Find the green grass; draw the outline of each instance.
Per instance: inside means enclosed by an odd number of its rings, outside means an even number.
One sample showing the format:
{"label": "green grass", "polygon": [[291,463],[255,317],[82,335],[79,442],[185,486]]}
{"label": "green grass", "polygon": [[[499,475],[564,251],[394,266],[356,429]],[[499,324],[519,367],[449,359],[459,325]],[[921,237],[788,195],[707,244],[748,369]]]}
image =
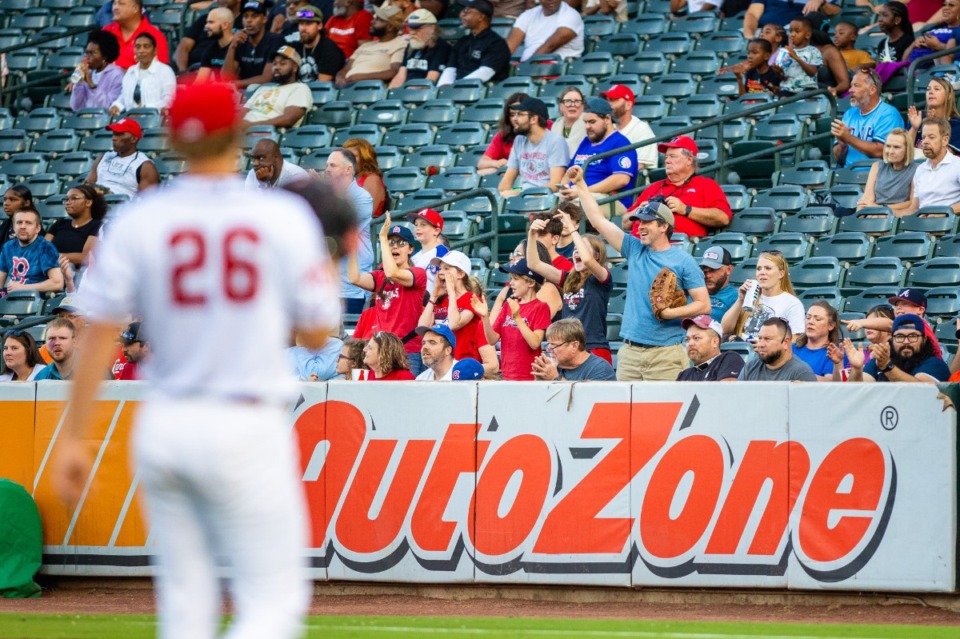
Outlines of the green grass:
{"label": "green grass", "polygon": [[[391,639],[405,637],[435,637],[439,639],[474,639],[486,637],[527,639],[732,639],[738,637],[757,639],[802,638],[835,639],[960,639],[960,627],[904,626],[678,622],[608,621],[573,619],[359,617],[310,617],[307,637],[311,639]],[[0,614],[0,639],[153,639],[156,631],[155,617],[145,615],[68,615]]]}

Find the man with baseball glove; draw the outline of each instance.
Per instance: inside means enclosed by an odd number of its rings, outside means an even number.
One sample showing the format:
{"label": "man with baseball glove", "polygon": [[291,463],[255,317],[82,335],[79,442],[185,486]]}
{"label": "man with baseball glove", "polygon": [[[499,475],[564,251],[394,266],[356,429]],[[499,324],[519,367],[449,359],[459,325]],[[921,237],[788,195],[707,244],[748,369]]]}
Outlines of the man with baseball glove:
{"label": "man with baseball glove", "polygon": [[619,350],[617,360],[617,379],[621,381],[674,381],[688,363],[683,343],[685,332],[681,324],[682,319],[710,313],[711,305],[703,274],[693,257],[670,243],[675,222],[673,212],[662,202],[650,202],[633,213],[631,219],[639,222],[639,237],[626,234],[619,226],[606,219],[584,181],[581,168],[572,167],[563,178],[576,191],[588,220],[612,247],[620,251],[628,263],[627,293],[621,331],[624,346]]}

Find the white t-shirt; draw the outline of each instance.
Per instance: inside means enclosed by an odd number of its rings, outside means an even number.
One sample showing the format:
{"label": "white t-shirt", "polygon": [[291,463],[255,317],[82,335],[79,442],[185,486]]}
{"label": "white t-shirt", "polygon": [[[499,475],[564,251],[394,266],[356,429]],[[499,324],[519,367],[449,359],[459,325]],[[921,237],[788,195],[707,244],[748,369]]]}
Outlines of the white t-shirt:
{"label": "white t-shirt", "polygon": [[[308,86],[301,82],[295,82],[285,85],[270,85],[260,86],[244,106],[249,110],[243,119],[248,122],[255,123],[275,118],[281,116],[287,107],[299,107],[305,109],[305,114],[313,107],[313,96]],[[295,123],[294,127],[301,126],[302,118]]]}
{"label": "white t-shirt", "polygon": [[434,288],[436,277],[439,271],[439,267],[431,264],[432,259],[442,257],[448,253],[449,249],[444,244],[440,244],[433,248],[428,250],[420,250],[411,257],[411,264],[416,267],[425,269],[427,276],[427,284],[426,291],[428,295],[432,295]]}
{"label": "white t-shirt", "polygon": [[[635,116],[631,116],[631,119],[627,126],[618,130],[622,134],[632,143],[636,143],[641,141],[651,139],[655,137],[654,133],[649,125]],[[656,144],[651,144],[646,146],[636,149],[639,164],[647,168],[657,168],[659,156]]]}
{"label": "white t-shirt", "polygon": [[[620,0],[614,11],[613,16],[616,21],[622,23],[628,21],[628,12],[626,0]],[[587,0],[584,9],[587,10],[600,5],[600,0]],[[604,15],[602,12],[598,11],[595,15]],[[700,0],[701,5],[706,0]]]}
{"label": "white t-shirt", "polygon": [[802,303],[797,297],[783,291],[778,295],[771,297],[761,294],[757,307],[747,320],[741,333],[741,337],[745,339],[749,336],[756,337],[764,321],[772,317],[779,317],[787,321],[793,334],[802,334],[805,330],[805,310]]}
{"label": "white t-shirt", "polygon": [[913,180],[913,195],[918,198],[920,207],[939,205],[952,206],[960,202],[960,158],[948,152],[934,170],[929,159],[917,166]]}
{"label": "white t-shirt", "polygon": [[561,2],[559,10],[550,16],[544,16],[542,7],[538,6],[524,12],[519,16],[514,24],[514,28],[518,29],[524,33],[522,61],[529,59],[539,47],[549,39],[558,29],[565,27],[575,32],[576,36],[570,41],[559,48],[554,53],[564,58],[581,56],[584,51],[584,25],[580,14],[574,9],[565,3]]}
{"label": "white t-shirt", "polygon": [[561,167],[565,169],[569,162],[569,154],[566,142],[561,136],[548,130],[537,144],[533,144],[526,136],[518,135],[515,139],[508,160],[507,166],[518,171],[521,179],[520,189],[548,186],[550,182],[550,169],[554,167]]}
{"label": "white t-shirt", "polygon": [[279,188],[284,186],[299,179],[309,177],[307,171],[295,164],[286,160],[283,160],[281,172],[275,183],[260,182],[256,177],[256,171],[252,168],[248,173],[245,182],[245,188],[250,189],[260,189]]}
{"label": "white t-shirt", "polygon": [[295,397],[296,389],[285,352],[292,329],[336,329],[341,319],[336,281],[317,218],[300,197],[280,190],[246,191],[237,177],[181,176],[164,188],[148,192],[127,206],[125,214],[113,222],[96,248],[96,261],[90,266],[79,295],[80,305],[94,321],[122,324],[129,316],[142,316],[150,334],[151,356],[143,365],[156,398],[246,398],[276,404]]}
{"label": "white t-shirt", "polygon": [[433,369],[427,368],[416,377],[416,381],[453,381],[452,376],[453,369],[457,362],[455,359],[452,364],[444,376],[437,380]]}
{"label": "white t-shirt", "polygon": [[[32,381],[38,373],[44,369],[46,365],[40,364],[36,364],[29,375],[26,380],[21,381]],[[0,382],[13,382],[13,371],[0,375]]]}

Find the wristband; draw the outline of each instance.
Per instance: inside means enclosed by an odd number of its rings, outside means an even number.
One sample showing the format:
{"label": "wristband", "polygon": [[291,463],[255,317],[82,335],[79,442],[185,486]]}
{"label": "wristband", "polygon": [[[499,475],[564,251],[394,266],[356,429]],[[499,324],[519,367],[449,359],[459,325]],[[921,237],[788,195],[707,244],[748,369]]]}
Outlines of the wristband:
{"label": "wristband", "polygon": [[892,361],[890,361],[887,366],[880,370],[882,371],[880,372],[887,373],[891,371],[895,368],[895,366]]}

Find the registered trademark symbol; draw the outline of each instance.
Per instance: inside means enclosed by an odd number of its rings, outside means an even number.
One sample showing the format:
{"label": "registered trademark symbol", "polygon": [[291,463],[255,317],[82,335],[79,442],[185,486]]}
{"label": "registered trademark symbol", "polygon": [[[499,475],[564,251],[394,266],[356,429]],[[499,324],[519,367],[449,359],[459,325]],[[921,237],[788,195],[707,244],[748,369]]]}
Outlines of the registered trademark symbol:
{"label": "registered trademark symbol", "polygon": [[881,412],[880,421],[883,428],[887,430],[892,430],[897,427],[899,419],[898,411],[893,406],[886,406]]}

